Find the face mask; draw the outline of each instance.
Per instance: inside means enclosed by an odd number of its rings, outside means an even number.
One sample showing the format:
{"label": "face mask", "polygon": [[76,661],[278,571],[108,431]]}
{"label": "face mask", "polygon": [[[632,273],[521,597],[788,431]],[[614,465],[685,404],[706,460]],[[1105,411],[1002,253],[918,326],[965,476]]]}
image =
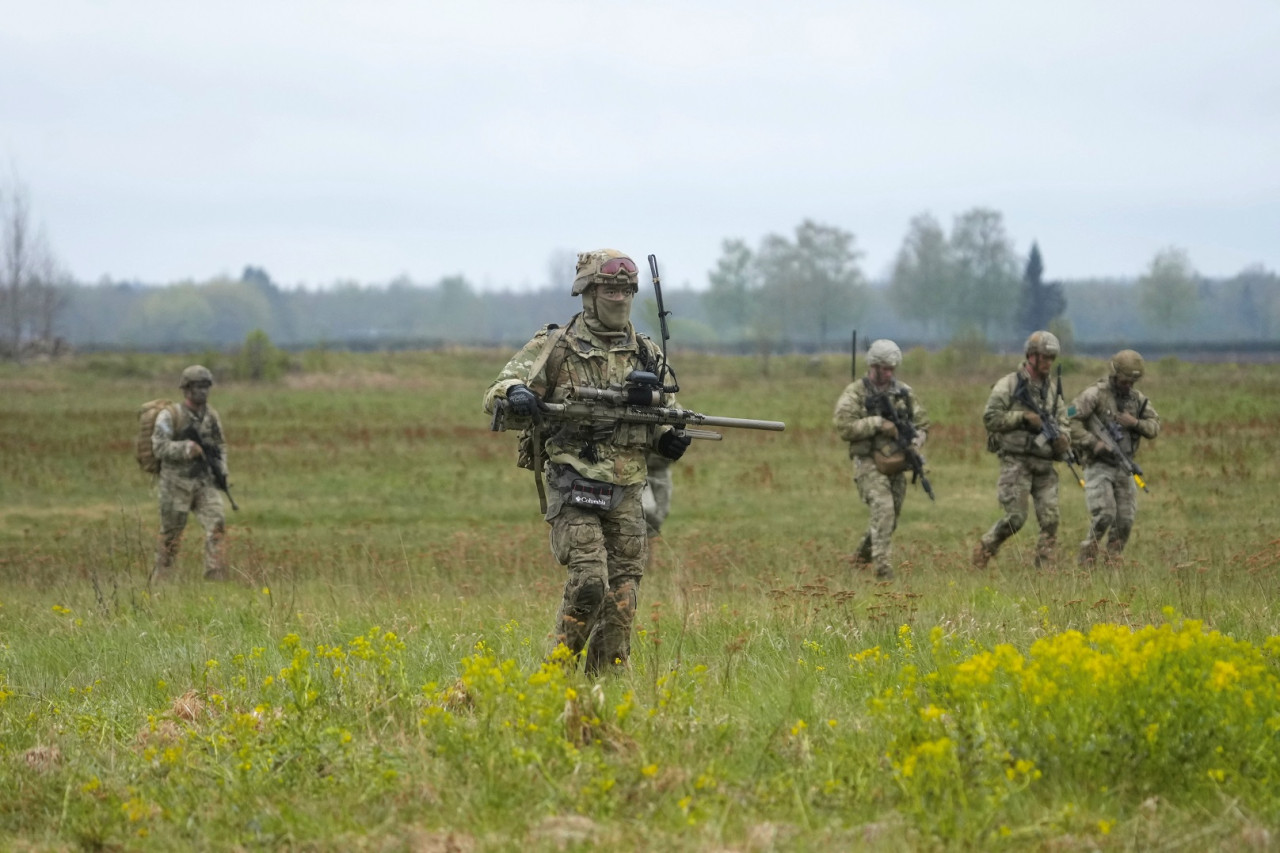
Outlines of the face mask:
{"label": "face mask", "polygon": [[583,294],[584,313],[589,321],[595,319],[604,330],[615,332],[623,332],[628,325],[634,294],[628,293],[626,298],[620,300],[604,298],[598,291],[598,287],[593,287],[588,292]]}

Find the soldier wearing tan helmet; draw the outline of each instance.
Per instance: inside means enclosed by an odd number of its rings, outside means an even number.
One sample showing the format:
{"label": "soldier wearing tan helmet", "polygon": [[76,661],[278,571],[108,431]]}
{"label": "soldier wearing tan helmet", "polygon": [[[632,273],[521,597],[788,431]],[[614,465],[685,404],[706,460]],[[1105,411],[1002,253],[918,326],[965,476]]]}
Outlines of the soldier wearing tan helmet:
{"label": "soldier wearing tan helmet", "polygon": [[898,417],[916,428],[914,446],[917,451],[923,446],[930,423],[926,410],[910,387],[896,379],[895,374],[902,361],[902,352],[894,341],[882,339],[873,342],[868,349],[868,373],[845,387],[836,404],[833,421],[837,434],[848,443],[858,494],[869,509],[868,529],[853,557],[854,565],[874,565],[876,577],[882,579],[893,578],[891,541],[905,497],[907,465],[903,451],[897,446],[898,432],[892,420],[871,411],[870,399],[886,394]]}
{"label": "soldier wearing tan helmet", "polygon": [[[1029,502],[1033,502],[1039,528],[1034,558],[1035,566],[1046,566],[1054,560],[1059,519],[1058,478],[1054,462],[1064,458],[1070,449],[1066,404],[1055,395],[1049,374],[1060,351],[1058,339],[1049,331],[1032,332],[1025,344],[1025,360],[1018,370],[1001,378],[993,387],[983,413],[983,422],[988,434],[988,449],[997,454],[1001,463],[996,495],[1004,514],[981,538],[971,558],[975,567],[984,568],[1004,542],[1020,530],[1027,520]],[[1024,401],[1028,395],[1037,406],[1055,420],[1062,433],[1056,442],[1045,441],[1041,416]]]}
{"label": "soldier wearing tan helmet", "polygon": [[[585,653],[588,673],[628,663],[631,631],[647,554],[647,532],[641,497],[646,479],[646,454],[653,450],[671,460],[679,459],[691,438],[670,426],[623,423],[603,434],[591,425],[566,423],[541,431],[541,452],[531,456],[546,461],[542,471],[548,491],[545,519],[550,525],[551,549],[558,562],[568,569],[553,640],[577,656]],[[582,310],[563,327],[547,325],[509,361],[484,395],[484,409],[492,413],[499,400],[505,400],[509,414],[532,419],[539,411],[539,403],[561,403],[575,387],[605,388],[622,385],[633,370],[656,372],[662,356],[659,346],[636,331],[629,318],[638,285],[638,269],[630,257],[612,248],[579,253],[571,294],[581,298]],[[670,396],[664,405],[677,405]]]}
{"label": "soldier wearing tan helmet", "polygon": [[180,436],[191,427],[205,445],[222,449],[217,463],[223,476],[227,475],[225,439],[219,415],[208,404],[209,391],[214,382],[212,372],[200,365],[191,365],[182,372],[180,387],[184,395],[183,401],[165,408],[158,413],[152,433],[152,450],[160,465],[159,482],[159,506],[161,533],[152,577],[152,581],[161,581],[169,577],[189,515],[194,514],[205,531],[204,562],[204,577],[209,580],[226,580],[223,548],[225,517],[222,501],[208,460],[204,459],[200,444]]}
{"label": "soldier wearing tan helmet", "polygon": [[[1137,485],[1116,454],[1117,449],[1131,460],[1138,452],[1141,439],[1155,439],[1160,432],[1161,420],[1147,397],[1134,386],[1144,373],[1143,357],[1134,350],[1126,349],[1114,354],[1109,365],[1109,374],[1081,392],[1068,408],[1072,439],[1085,463],[1085,498],[1091,521],[1089,534],[1081,544],[1078,558],[1081,565],[1091,566],[1096,559],[1100,543],[1105,535],[1107,557],[1112,560],[1121,554],[1130,536],[1137,512]],[[1104,435],[1114,443],[1115,450],[1103,439]]]}

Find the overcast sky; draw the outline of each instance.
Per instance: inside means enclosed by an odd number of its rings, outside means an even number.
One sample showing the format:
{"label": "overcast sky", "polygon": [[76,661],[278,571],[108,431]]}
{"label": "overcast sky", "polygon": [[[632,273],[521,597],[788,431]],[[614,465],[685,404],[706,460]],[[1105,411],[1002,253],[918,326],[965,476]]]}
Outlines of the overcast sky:
{"label": "overcast sky", "polygon": [[1039,241],[1049,278],[1137,275],[1163,246],[1180,245],[1205,275],[1231,275],[1253,262],[1280,269],[1280,4],[1277,0],[1005,2],[831,2],[538,2],[328,2],[321,0],[230,2],[22,2],[9,0],[0,21],[0,152],[27,189],[33,214],[65,268],[81,280],[197,281],[261,265],[282,285],[386,281],[402,274],[425,284],[459,272],[481,289],[544,286],[552,252],[609,246],[660,259],[664,281],[704,286],[725,239],[791,233],[805,217],[855,233],[869,277],[886,274],[913,215],[928,210],[948,228],[956,214],[980,205],[999,210],[1020,254]]}

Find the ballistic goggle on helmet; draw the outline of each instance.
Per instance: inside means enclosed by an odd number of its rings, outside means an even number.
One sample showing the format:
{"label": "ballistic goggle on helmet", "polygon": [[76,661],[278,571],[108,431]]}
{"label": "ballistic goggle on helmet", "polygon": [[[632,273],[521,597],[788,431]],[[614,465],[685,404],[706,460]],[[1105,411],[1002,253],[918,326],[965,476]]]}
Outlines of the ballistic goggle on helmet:
{"label": "ballistic goggle on helmet", "polygon": [[638,270],[636,264],[630,257],[615,249],[601,249],[587,252],[579,253],[571,295],[576,296],[580,295],[590,286],[596,284],[629,285],[633,291],[638,290]]}

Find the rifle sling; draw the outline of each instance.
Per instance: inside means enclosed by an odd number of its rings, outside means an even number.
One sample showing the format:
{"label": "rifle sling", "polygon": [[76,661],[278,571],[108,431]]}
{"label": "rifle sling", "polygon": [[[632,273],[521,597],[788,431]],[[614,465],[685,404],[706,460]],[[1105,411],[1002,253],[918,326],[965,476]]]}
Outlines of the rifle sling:
{"label": "rifle sling", "polygon": [[[531,367],[529,378],[532,383],[541,370],[546,368],[543,397],[549,397],[555,389],[566,354],[567,344],[565,340],[566,333],[577,319],[576,314],[567,326],[554,328],[549,331],[547,343]],[[533,472],[541,510],[544,515],[547,511],[547,501],[544,481],[542,436],[539,426],[536,421],[531,427],[530,433]]]}

